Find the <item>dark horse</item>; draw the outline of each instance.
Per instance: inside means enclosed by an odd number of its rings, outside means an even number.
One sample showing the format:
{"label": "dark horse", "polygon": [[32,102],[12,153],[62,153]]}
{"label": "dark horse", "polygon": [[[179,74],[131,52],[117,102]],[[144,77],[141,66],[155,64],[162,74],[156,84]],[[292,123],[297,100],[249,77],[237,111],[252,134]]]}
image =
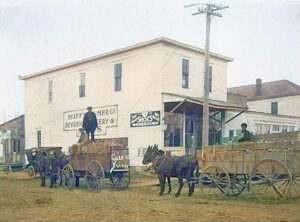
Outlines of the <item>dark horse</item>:
{"label": "dark horse", "polygon": [[189,196],[191,196],[194,191],[195,184],[192,180],[194,171],[196,170],[196,176],[199,177],[199,164],[194,156],[180,156],[182,157],[174,156],[163,156],[164,151],[158,149],[158,144],[153,146],[148,146],[147,152],[146,152],[142,163],[145,164],[152,162],[154,169],[158,176],[160,184],[160,191],[159,195],[161,196],[163,194],[165,187],[166,178],[168,178],[169,188],[169,193],[171,190],[170,177],[177,177],[179,182],[179,187],[177,192],[175,195],[176,197],[180,195],[181,190],[183,186],[183,178],[186,178],[189,188]]}
{"label": "dark horse", "polygon": [[[46,184],[45,185],[46,175],[50,176],[50,188],[57,187],[56,183],[59,173],[59,172],[64,166],[68,164],[68,160],[66,155],[59,150],[58,150],[53,153],[54,154],[47,155],[47,153],[43,152],[38,161],[38,168],[40,175],[41,181],[41,185],[43,188]],[[62,179],[61,177],[60,185],[62,185]]]}

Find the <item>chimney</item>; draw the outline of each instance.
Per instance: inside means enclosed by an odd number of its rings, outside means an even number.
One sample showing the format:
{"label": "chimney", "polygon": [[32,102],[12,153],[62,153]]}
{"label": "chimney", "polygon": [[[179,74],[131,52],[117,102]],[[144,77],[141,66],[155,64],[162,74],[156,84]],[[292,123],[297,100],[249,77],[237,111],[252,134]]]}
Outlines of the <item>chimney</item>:
{"label": "chimney", "polygon": [[256,96],[261,96],[262,94],[262,79],[256,79]]}

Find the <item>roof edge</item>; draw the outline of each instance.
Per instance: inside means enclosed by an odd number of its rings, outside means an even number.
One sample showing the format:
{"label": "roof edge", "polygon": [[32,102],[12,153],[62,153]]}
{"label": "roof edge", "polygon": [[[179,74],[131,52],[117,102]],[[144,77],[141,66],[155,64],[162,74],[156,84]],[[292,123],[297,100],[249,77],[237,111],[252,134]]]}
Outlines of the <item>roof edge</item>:
{"label": "roof edge", "polygon": [[[186,44],[177,41],[164,37],[161,37],[148,41],[136,44],[126,47],[108,52],[98,55],[79,60],[62,65],[47,69],[27,75],[22,76],[22,75],[18,76],[19,80],[24,80],[32,78],[52,72],[71,67],[77,65],[93,61],[99,59],[115,55],[119,53],[127,52],[132,50],[137,49],[155,44],[162,43],[170,44],[179,47],[183,48],[200,53],[204,54],[206,52],[203,49]],[[233,61],[233,58],[228,57],[212,52],[210,52],[210,56],[216,58],[229,62]]]}
{"label": "roof edge", "polygon": [[[236,104],[229,103],[224,101],[212,100],[210,98],[209,105],[210,103],[210,107],[219,108],[224,107],[222,108],[227,107],[229,111],[229,109],[238,111],[239,110],[244,110],[244,111],[248,110],[248,108],[247,106],[243,106]],[[166,95],[178,97],[184,98],[190,100],[194,100],[198,102],[203,103],[203,98],[197,98],[189,96],[183,95],[172,93],[165,92],[161,92],[162,95]],[[225,103],[223,104],[215,104],[218,102]]]}
{"label": "roof edge", "polygon": [[299,119],[300,121],[300,116],[283,115],[279,114],[280,115],[274,115],[270,113],[268,113],[256,111],[247,110],[246,112],[251,114],[251,113],[255,114],[259,114],[275,117],[283,117],[290,118]]}
{"label": "roof edge", "polygon": [[0,123],[0,127],[5,125],[6,124],[18,119],[19,118],[23,118],[24,116],[24,114],[21,115],[16,117],[5,122],[1,124]]}

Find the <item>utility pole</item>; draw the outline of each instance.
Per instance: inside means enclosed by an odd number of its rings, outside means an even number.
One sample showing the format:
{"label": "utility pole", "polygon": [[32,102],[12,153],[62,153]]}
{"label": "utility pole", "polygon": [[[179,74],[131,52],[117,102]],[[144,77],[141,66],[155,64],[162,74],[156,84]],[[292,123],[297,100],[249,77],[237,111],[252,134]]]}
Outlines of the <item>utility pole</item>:
{"label": "utility pole", "polygon": [[[204,79],[204,87],[203,100],[204,98],[203,107],[203,116],[202,137],[202,158],[203,156],[203,152],[204,148],[208,146],[209,138],[209,53],[210,33],[210,29],[211,19],[215,16],[222,17],[221,13],[217,12],[217,11],[228,8],[230,6],[223,6],[216,4],[195,3],[195,4],[186,5],[184,8],[197,6],[198,12],[191,14],[193,15],[206,14],[206,31],[205,52],[205,61],[204,68],[205,66]],[[199,7],[199,5],[203,5],[203,7]]]}

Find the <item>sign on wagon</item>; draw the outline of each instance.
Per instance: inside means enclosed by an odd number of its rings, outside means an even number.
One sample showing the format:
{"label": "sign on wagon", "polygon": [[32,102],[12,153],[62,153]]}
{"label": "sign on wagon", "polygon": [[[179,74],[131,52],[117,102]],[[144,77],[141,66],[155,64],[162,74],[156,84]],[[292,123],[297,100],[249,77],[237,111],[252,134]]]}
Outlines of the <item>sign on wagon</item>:
{"label": "sign on wagon", "polygon": [[[95,107],[94,106],[92,111],[96,114],[96,115],[98,123],[98,129],[96,129],[95,133],[96,137],[98,135],[105,135],[108,127],[116,127],[118,124],[118,105],[110,105],[112,106]],[[84,114],[88,111],[85,109],[80,109],[82,110],[77,110],[64,112],[63,117],[63,130],[66,131],[76,131],[76,135],[78,136],[80,135],[78,131],[78,129],[82,127]]]}

